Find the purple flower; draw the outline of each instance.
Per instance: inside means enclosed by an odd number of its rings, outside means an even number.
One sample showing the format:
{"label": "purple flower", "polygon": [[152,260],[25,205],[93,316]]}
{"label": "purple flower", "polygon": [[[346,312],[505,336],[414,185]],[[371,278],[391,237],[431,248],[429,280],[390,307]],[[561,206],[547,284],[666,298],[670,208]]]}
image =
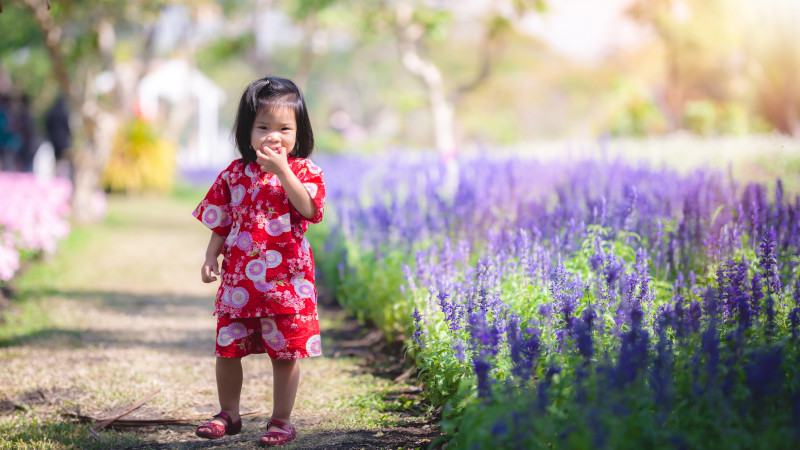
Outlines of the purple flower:
{"label": "purple flower", "polygon": [[591,307],[587,307],[583,312],[580,320],[573,329],[579,354],[586,360],[590,359],[594,354],[593,338],[592,336],[594,328],[594,321],[597,315]]}
{"label": "purple flower", "polygon": [[761,273],[766,281],[766,285],[770,294],[775,294],[780,292],[781,286],[777,262],[777,257],[775,252],[776,242],[776,233],[774,228],[770,228],[768,232],[764,234],[759,249],[759,264]]}
{"label": "purple flower", "polygon": [[747,265],[744,261],[738,263],[732,260],[728,260],[717,270],[717,281],[721,306],[723,311],[723,315],[725,319],[737,317],[740,328],[746,328],[750,326],[752,321],[752,312],[747,285],[748,277],[747,273],[748,269]]}
{"label": "purple flower", "polygon": [[764,296],[761,282],[762,278],[759,273],[755,273],[751,281],[751,297],[750,295],[751,310],[754,317],[758,317],[760,313],[761,309],[761,300]]}
{"label": "purple flower", "polygon": [[418,309],[415,306],[414,312],[411,316],[414,320],[416,329],[412,337],[413,342],[415,342],[420,349],[425,348],[425,345],[422,339],[423,333],[422,329],[421,324],[422,317]]}
{"label": "purple flower", "polygon": [[491,431],[493,436],[498,437],[502,437],[508,435],[509,431],[508,427],[502,419],[498,419],[494,424]]}
{"label": "purple flower", "polygon": [[559,264],[554,268],[550,278],[550,283],[549,287],[561,320],[567,330],[571,329],[574,321],[574,313],[578,306],[578,300],[583,294],[583,287],[576,277],[574,277],[568,272],[563,264]]}
{"label": "purple flower", "polygon": [[684,308],[685,301],[683,297],[684,296],[676,295],[674,299],[675,301],[673,310],[675,334],[676,338],[683,338],[688,335],[689,327],[688,312]]}
{"label": "purple flower", "polygon": [[781,366],[783,358],[782,347],[778,346],[757,349],[744,369],[748,388],[756,401],[761,401],[764,397],[773,393],[779,389],[784,375]]}
{"label": "purple flower", "polygon": [[719,312],[719,301],[718,292],[711,288],[707,288],[703,295],[703,310],[709,321],[716,322]]}
{"label": "purple flower", "polygon": [[473,362],[477,380],[478,398],[489,398],[492,396],[491,387],[491,381],[489,374],[491,367],[490,363],[485,359],[485,355],[479,353],[477,357],[475,357]]}
{"label": "purple flower", "polygon": [[452,348],[455,350],[455,357],[461,361],[466,361],[466,355],[465,351],[466,349],[466,345],[460,338],[456,338]]}
{"label": "purple flower", "polygon": [[512,374],[524,382],[531,377],[532,373],[541,350],[540,335],[539,327],[534,323],[528,323],[529,327],[523,331],[520,326],[521,325],[519,317],[512,314],[508,327],[507,333],[512,363]]}
{"label": "purple flower", "polygon": [[617,388],[621,388],[635,380],[639,374],[646,369],[648,361],[649,337],[647,332],[642,326],[643,313],[641,309],[633,307],[630,313],[630,329],[622,334],[620,350],[615,371],[615,377],[614,382]]}
{"label": "purple flower", "polygon": [[554,310],[554,308],[553,303],[544,303],[539,306],[538,310],[538,314],[545,320],[547,320],[551,318],[553,314]]}
{"label": "purple flower", "polygon": [[444,315],[450,329],[455,332],[461,329],[460,318],[458,311],[458,306],[453,301],[452,303],[447,301],[449,296],[446,292],[440,291],[437,295],[437,297],[440,308]]}
{"label": "purple flower", "polygon": [[693,301],[690,306],[688,316],[689,327],[692,332],[695,333],[699,332],[701,324],[702,311],[702,307],[701,302]]}
{"label": "purple flower", "polygon": [[468,317],[469,326],[469,330],[471,341],[471,346],[474,354],[482,353],[485,356],[495,357],[500,349],[501,334],[500,329],[496,323],[489,323],[484,315],[481,311],[475,311]]}
{"label": "purple flower", "polygon": [[403,269],[404,278],[408,286],[412,291],[417,289],[413,272],[413,270],[409,265],[404,265]]}

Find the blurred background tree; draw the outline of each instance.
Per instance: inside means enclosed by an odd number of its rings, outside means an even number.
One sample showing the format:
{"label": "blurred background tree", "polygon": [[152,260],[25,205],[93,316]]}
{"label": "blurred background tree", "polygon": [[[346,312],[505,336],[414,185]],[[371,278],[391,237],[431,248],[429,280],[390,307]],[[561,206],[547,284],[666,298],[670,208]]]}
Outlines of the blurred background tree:
{"label": "blurred background tree", "polygon": [[[72,112],[71,119],[76,136],[69,157],[72,164],[73,193],[72,197],[73,219],[79,222],[93,221],[95,193],[100,184],[100,177],[110,153],[118,122],[131,116],[136,76],[130,84],[116,83],[110,95],[103,98],[95,79],[103,71],[116,71],[117,52],[126,48],[117,43],[117,33],[124,33],[127,44],[140,39],[142,51],[135,56],[143,61],[148,60],[147,45],[149,32],[142,22],[155,18],[165,2],[146,0],[121,3],[109,0],[92,2],[68,1],[48,2],[37,0],[22,0],[7,3],[3,13],[3,21],[14,20],[14,27],[7,27],[7,21],[3,28],[14,30],[8,38],[0,41],[0,57],[10,54],[23,60],[10,69],[12,83],[22,90],[36,93],[38,103],[61,93],[65,96]],[[28,64],[41,69],[42,55],[46,55],[53,83],[48,83],[41,70],[33,72],[39,77],[31,77],[25,68]]]}
{"label": "blurred background tree", "polygon": [[659,89],[665,115],[672,131],[686,125],[685,119],[687,104],[700,99],[723,103],[733,97],[733,82],[743,71],[738,28],[734,16],[734,10],[725,7],[725,0],[637,0],[627,11],[634,19],[654,31],[664,59],[665,72]]}
{"label": "blurred background tree", "polygon": [[795,80],[800,76],[800,47],[796,25],[800,8],[797,2],[778,0],[764,2],[712,0],[635,0],[627,12],[633,19],[653,31],[657,39],[654,44],[663,56],[664,76],[655,89],[671,131],[684,128],[699,134],[741,134],[773,127],[783,133],[797,135],[800,98]]}
{"label": "blurred background tree", "polygon": [[[447,2],[401,1],[378,3],[378,9],[361,16],[370,19],[369,28],[375,29],[384,24],[388,24],[388,33],[394,37],[402,66],[422,83],[426,93],[432,119],[435,148],[446,157],[452,156],[457,148],[455,112],[463,96],[484,84],[491,74],[493,66],[501,54],[508,36],[513,31],[513,22],[518,21],[520,16],[532,10],[545,11],[546,5],[542,0],[532,1],[519,0],[509,4],[488,2],[485,9],[473,10],[474,17],[456,17],[459,2]],[[464,35],[458,41],[461,48],[469,48],[477,60],[469,78],[458,76],[456,71],[452,72],[454,80],[445,80],[445,74],[433,54],[431,46],[440,46],[456,35],[459,25],[472,28],[472,32]],[[453,86],[448,94],[447,81]]]}
{"label": "blurred background tree", "polygon": [[783,133],[800,136],[800,87],[797,82],[800,78],[800,33],[798,27],[798,21],[800,14],[800,2],[787,1],[764,5],[759,8],[752,3],[741,0],[740,12],[743,28],[750,31],[743,40],[742,47],[746,56],[745,71],[751,90],[749,99],[756,111],[772,126]]}

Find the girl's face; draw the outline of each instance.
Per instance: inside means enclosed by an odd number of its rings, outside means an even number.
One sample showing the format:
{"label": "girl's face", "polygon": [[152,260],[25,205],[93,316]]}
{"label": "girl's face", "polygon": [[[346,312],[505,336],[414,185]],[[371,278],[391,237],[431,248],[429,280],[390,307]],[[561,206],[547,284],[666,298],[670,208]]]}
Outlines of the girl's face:
{"label": "girl's face", "polygon": [[287,154],[293,150],[295,146],[297,134],[297,126],[294,111],[288,107],[278,107],[276,108],[262,108],[257,114],[251,132],[251,144],[254,149],[271,150],[276,150],[282,146],[286,149]]}

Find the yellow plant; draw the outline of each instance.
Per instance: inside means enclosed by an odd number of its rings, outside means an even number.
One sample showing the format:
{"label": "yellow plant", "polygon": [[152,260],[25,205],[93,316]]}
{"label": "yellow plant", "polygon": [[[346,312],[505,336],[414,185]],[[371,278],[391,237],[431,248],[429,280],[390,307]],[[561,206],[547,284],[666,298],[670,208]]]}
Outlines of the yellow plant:
{"label": "yellow plant", "polygon": [[134,119],[122,128],[115,139],[111,154],[103,176],[103,184],[106,190],[113,192],[139,192],[150,191],[165,192],[172,189],[174,179],[176,150],[175,145],[160,137],[155,128],[145,121],[138,119]]}

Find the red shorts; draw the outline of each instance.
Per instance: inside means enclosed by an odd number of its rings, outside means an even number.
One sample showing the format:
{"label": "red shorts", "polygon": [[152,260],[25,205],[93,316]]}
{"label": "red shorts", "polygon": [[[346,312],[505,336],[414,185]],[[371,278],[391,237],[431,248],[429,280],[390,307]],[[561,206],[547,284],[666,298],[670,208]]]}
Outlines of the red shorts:
{"label": "red shorts", "polygon": [[252,354],[267,353],[270,358],[284,360],[318,356],[322,354],[318,320],[316,315],[280,315],[257,318],[232,319],[227,317],[218,317],[217,326],[216,357],[239,358]]}

